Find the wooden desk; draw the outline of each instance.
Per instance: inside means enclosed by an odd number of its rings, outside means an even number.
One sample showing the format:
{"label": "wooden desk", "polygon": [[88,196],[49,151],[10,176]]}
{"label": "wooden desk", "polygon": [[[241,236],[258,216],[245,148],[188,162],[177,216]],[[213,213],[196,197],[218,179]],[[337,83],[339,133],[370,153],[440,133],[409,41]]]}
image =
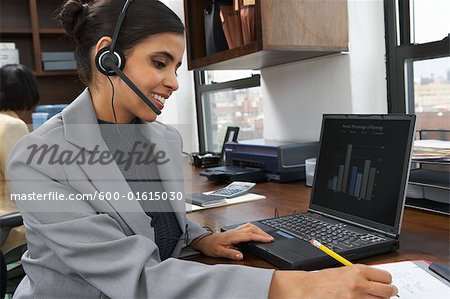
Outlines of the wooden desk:
{"label": "wooden desk", "polygon": [[[267,182],[257,184],[251,191],[265,195],[268,199],[240,204],[197,211],[188,213],[189,218],[203,225],[209,226],[218,232],[222,226],[273,217],[276,208],[280,215],[291,214],[296,211],[306,211],[308,207],[311,188],[304,186],[304,181],[285,184]],[[369,264],[407,260],[426,259],[437,262],[450,263],[450,217],[406,208],[404,212],[400,241],[400,247],[398,251],[361,260],[360,263]],[[190,259],[210,264],[230,263],[270,268],[274,268],[274,266],[256,257],[244,254],[244,261],[235,262],[224,259],[211,258],[204,256],[198,256]],[[192,189],[196,192],[207,191],[217,189],[223,186],[198,175],[199,170],[189,166],[187,171],[192,171]]]}

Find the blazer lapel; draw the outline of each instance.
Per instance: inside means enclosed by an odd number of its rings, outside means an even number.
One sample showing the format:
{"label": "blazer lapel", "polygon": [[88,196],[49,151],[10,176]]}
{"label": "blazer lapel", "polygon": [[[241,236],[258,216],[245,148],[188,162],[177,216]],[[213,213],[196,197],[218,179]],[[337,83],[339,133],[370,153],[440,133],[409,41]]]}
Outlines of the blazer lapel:
{"label": "blazer lapel", "polygon": [[[180,155],[181,149],[180,137],[174,132],[169,132],[165,126],[156,122],[154,123],[148,123],[140,126],[142,134],[152,143],[155,145],[154,150],[154,155],[166,155],[157,163],[157,167],[164,191],[167,192],[175,192],[175,194],[183,194],[184,199],[184,191],[183,168]],[[180,226],[184,234],[186,223],[186,215],[185,200],[171,200],[170,203]]]}
{"label": "blazer lapel", "polygon": [[[110,196],[110,200],[103,200],[113,208],[133,231],[137,234],[145,235],[150,238],[154,239],[154,234],[150,224],[151,218],[146,215],[138,202],[136,201],[132,191],[122,174],[116,163],[112,162],[102,166],[85,164],[81,165],[80,166],[96,188],[99,194],[103,194],[105,197]],[[100,151],[108,151],[106,145]]]}
{"label": "blazer lapel", "polygon": [[90,156],[97,154],[97,160],[99,153],[110,151],[102,139],[101,134],[88,89],[86,88],[84,92],[62,113],[62,117],[64,125],[65,139],[82,150],[85,150],[86,156],[86,163],[81,163],[81,167],[91,182],[96,188],[99,194],[101,193],[111,195],[111,200],[103,200],[112,207],[132,230],[134,233],[144,235],[150,238],[154,239],[154,232],[150,225],[151,219],[144,212],[140,205],[135,199],[132,191],[115,162],[105,163],[100,167],[98,163],[88,163]]}

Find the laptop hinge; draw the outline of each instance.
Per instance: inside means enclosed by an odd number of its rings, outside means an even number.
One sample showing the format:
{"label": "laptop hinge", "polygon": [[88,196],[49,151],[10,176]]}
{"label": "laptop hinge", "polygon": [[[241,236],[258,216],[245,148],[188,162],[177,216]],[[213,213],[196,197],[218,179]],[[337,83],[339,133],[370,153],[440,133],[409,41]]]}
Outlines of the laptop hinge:
{"label": "laptop hinge", "polygon": [[316,213],[321,215],[327,217],[343,222],[348,223],[355,226],[363,228],[370,231],[374,231],[383,235],[387,237],[395,239],[399,237],[395,234],[394,234],[381,230],[368,226],[345,219],[335,216],[319,211],[312,209],[308,208],[308,212]]}

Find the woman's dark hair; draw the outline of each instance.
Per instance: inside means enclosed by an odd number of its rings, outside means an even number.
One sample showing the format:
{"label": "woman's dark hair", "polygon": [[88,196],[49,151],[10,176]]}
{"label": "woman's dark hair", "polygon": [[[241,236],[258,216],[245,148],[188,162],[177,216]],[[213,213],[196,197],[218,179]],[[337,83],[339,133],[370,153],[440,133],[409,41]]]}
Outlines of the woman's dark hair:
{"label": "woman's dark hair", "polygon": [[0,111],[13,110],[13,111],[30,110],[38,103],[39,99],[38,85],[35,77],[29,69],[23,65],[19,64],[8,64],[0,67]]}
{"label": "woman's dark hair", "polygon": [[[63,4],[58,13],[57,18],[67,34],[76,42],[76,47],[75,54],[80,78],[84,84],[88,85],[92,78],[92,70],[91,59],[91,52],[100,38],[104,36],[108,36],[112,38],[118,17],[126,1],[127,0],[94,0],[86,3],[82,0],[68,0]],[[127,11],[119,33],[115,50],[125,53],[142,41],[152,35],[169,32],[174,33],[184,34],[184,27],[181,21],[177,15],[165,5],[161,2],[156,0],[134,0],[129,6]]]}

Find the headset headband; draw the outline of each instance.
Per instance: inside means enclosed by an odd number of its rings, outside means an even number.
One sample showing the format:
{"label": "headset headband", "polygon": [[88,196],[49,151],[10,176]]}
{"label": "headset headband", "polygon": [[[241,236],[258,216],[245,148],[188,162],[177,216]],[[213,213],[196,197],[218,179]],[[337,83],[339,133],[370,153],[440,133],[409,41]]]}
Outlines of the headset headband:
{"label": "headset headband", "polygon": [[119,15],[116,25],[113,35],[112,40],[109,51],[111,52],[109,53],[114,53],[115,47],[120,30],[129,5],[131,4],[132,0],[127,0],[123,7],[121,12]]}

